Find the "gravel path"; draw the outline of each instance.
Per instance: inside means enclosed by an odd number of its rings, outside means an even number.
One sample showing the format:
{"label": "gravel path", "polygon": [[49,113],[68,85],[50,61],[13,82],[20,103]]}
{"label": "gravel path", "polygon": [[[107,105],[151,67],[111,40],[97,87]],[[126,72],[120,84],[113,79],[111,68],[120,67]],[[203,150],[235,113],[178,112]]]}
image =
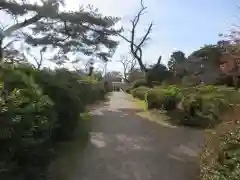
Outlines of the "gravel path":
{"label": "gravel path", "polygon": [[79,168],[77,172],[73,174],[72,180],[194,180],[198,179],[199,170],[198,167],[198,155],[200,150],[200,146],[203,142],[202,132],[200,131],[182,127],[176,128],[165,127],[153,122],[144,119],[135,113],[141,111],[136,107],[135,103],[129,100],[129,96],[121,92],[114,92],[111,96],[109,101],[92,110],[93,118],[93,124],[91,136],[91,140],[84,151],[83,158],[79,164]]}

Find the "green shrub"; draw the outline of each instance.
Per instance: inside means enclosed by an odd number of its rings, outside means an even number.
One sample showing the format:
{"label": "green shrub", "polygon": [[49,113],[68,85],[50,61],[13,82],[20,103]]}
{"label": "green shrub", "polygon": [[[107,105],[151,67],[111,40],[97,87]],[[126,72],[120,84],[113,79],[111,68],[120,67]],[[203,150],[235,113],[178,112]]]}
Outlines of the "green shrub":
{"label": "green shrub", "polygon": [[52,99],[54,103],[54,109],[57,115],[57,120],[56,124],[57,126],[56,130],[53,135],[58,140],[70,138],[74,131],[74,129],[77,125],[79,119],[79,115],[80,111],[84,112],[84,105],[81,101],[79,95],[81,92],[81,85],[77,83],[77,80],[74,76],[67,72],[58,71],[54,73],[44,72],[39,72],[36,77],[38,83],[43,87],[44,93],[48,95]]}
{"label": "green shrub", "polygon": [[105,94],[104,84],[94,81],[92,81],[80,76],[76,73],[61,69],[53,71],[51,70],[36,70],[26,66],[21,66],[17,67],[11,66],[1,67],[0,78],[0,113],[1,117],[0,126],[0,175],[4,172],[17,172],[27,180],[41,179],[54,154],[54,143],[59,140],[65,140],[71,138],[78,125],[81,125],[78,131],[86,132],[86,128],[79,114],[85,112],[85,107],[94,101],[103,99]]}
{"label": "green shrub", "polygon": [[195,86],[199,84],[200,84],[200,83],[199,79],[192,75],[193,76],[184,76],[181,81],[183,82],[181,82],[183,86],[190,87]]}
{"label": "green shrub", "polygon": [[[11,80],[11,74],[13,78],[11,82],[10,81],[2,82],[2,85],[0,89],[1,96],[0,101],[1,106],[0,137],[0,144],[1,148],[0,153],[0,169],[5,169],[6,171],[15,169],[23,175],[25,179],[34,179],[40,173],[44,171],[52,156],[51,149],[51,134],[55,129],[56,115],[53,108],[54,104],[48,96],[43,94],[42,89],[34,82],[33,78],[29,77],[25,74],[16,69],[8,69],[6,74],[1,74],[1,80]],[[16,87],[12,90],[13,83]],[[5,75],[9,76],[6,79]],[[16,83],[14,83],[15,79]]]}
{"label": "green shrub", "polygon": [[183,125],[200,127],[205,126],[206,122],[206,120],[202,118],[200,118],[199,113],[200,112],[202,111],[203,101],[202,97],[197,94],[191,94],[189,95],[184,97],[182,102],[182,106],[184,114],[184,118],[180,119],[180,123]]}
{"label": "green shrub", "polygon": [[124,91],[129,94],[130,94],[132,89],[132,87],[128,88]]}
{"label": "green shrub", "polygon": [[203,101],[202,97],[198,95],[194,95],[190,94],[189,96],[184,97],[182,102],[182,106],[187,116],[192,117],[196,116],[197,115],[197,111],[201,111],[202,107],[202,101]]}
{"label": "green shrub", "polygon": [[145,87],[140,87],[130,90],[130,92],[132,95],[132,96],[141,100],[145,100],[145,95],[149,90],[149,88]]}
{"label": "green shrub", "polygon": [[137,80],[134,82],[133,83],[132,89],[139,88],[137,87],[143,86],[147,86],[146,80],[144,79],[140,79],[138,80]]}
{"label": "green shrub", "polygon": [[154,108],[158,108],[156,109],[162,108],[166,110],[172,110],[176,108],[177,104],[181,99],[181,94],[180,89],[174,86],[169,86],[165,88],[158,88],[152,89],[146,94],[145,99],[148,105],[148,106],[149,109]]}
{"label": "green shrub", "polygon": [[238,180],[240,176],[240,125],[234,123],[221,124],[214,133],[208,136],[206,144],[201,154],[201,180],[218,180],[222,179],[233,180]]}
{"label": "green shrub", "polygon": [[104,84],[101,85],[95,82],[91,82],[90,80],[86,80],[80,79],[78,75],[74,73],[61,69],[53,72],[42,71],[36,74],[35,78],[36,78],[38,83],[43,87],[44,93],[48,95],[54,102],[54,108],[57,115],[57,128],[54,137],[57,139],[62,140],[70,138],[73,135],[75,127],[77,127],[79,120],[79,113],[85,111],[85,106],[89,104],[94,102],[94,101],[103,99],[105,94],[104,88]]}
{"label": "green shrub", "polygon": [[217,88],[213,86],[199,86],[193,91],[185,91],[182,105],[185,114],[185,118],[182,123],[190,125],[200,126],[202,125],[209,126],[213,126],[219,123],[220,123],[220,116],[227,110],[229,103],[229,101],[227,97]]}

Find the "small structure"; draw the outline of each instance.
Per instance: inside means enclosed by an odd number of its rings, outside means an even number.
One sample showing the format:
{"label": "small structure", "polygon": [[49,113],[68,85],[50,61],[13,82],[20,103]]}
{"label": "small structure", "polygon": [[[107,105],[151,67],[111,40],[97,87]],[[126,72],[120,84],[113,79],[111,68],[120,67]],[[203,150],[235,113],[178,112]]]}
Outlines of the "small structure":
{"label": "small structure", "polygon": [[123,82],[113,82],[112,81],[113,91],[117,91],[120,90],[124,91],[131,86],[131,84]]}
{"label": "small structure", "polygon": [[121,82],[112,82],[113,91],[117,91],[122,89],[122,87],[123,83]]}

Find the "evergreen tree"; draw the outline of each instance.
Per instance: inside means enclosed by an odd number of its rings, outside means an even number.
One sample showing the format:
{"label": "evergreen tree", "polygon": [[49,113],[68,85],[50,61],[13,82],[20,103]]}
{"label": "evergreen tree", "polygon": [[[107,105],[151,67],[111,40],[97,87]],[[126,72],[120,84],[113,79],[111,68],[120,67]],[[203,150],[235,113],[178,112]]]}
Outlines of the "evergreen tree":
{"label": "evergreen tree", "polygon": [[[32,46],[50,46],[58,49],[58,54],[54,57],[58,58],[64,56],[68,53],[78,53],[80,52],[84,54],[98,57],[107,60],[113,53],[119,42],[111,39],[111,36],[116,36],[120,31],[113,28],[116,22],[120,19],[116,17],[107,17],[100,14],[97,9],[94,9],[91,5],[86,8],[81,7],[78,11],[71,11],[61,10],[65,5],[64,0],[42,0],[38,3],[31,3],[26,0],[16,1],[18,0],[0,0],[0,12],[3,11],[17,21],[6,28],[3,26],[0,30],[0,59],[3,60],[3,53],[5,46],[3,46],[3,41],[8,38],[21,37],[20,39]],[[102,52],[102,47],[105,47],[109,50],[106,52]],[[6,23],[5,21],[0,23]]]}

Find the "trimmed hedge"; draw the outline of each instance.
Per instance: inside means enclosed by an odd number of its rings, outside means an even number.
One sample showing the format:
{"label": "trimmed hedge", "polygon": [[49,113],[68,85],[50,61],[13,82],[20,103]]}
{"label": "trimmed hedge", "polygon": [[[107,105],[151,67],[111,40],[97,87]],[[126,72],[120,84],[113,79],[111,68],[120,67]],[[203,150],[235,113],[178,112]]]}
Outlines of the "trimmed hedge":
{"label": "trimmed hedge", "polygon": [[211,127],[221,122],[220,116],[227,110],[228,104],[223,95],[217,94],[200,95],[198,94],[192,95],[194,94],[188,94],[190,95],[184,97],[182,104],[183,110],[185,114],[185,119],[183,119],[181,123],[186,125],[190,125],[207,127]]}
{"label": "trimmed hedge", "polygon": [[149,109],[154,108],[159,109],[172,110],[176,109],[176,107],[178,103],[181,99],[181,94],[180,89],[174,86],[169,86],[166,88],[158,88],[152,89],[146,94],[145,95],[145,100],[147,103]]}
{"label": "trimmed hedge", "polygon": [[150,88],[144,87],[137,87],[139,88],[131,89],[130,92],[132,96],[141,100],[145,100],[145,94],[148,93],[149,89]]}
{"label": "trimmed hedge", "polygon": [[235,104],[240,102],[239,96],[239,92],[233,90],[228,88],[212,86],[198,86],[198,87],[182,89],[184,96],[182,103],[182,107],[185,114],[185,118],[183,119],[182,120],[182,124],[198,126],[208,127],[212,127],[220,123],[221,123],[221,117],[228,109],[230,104]]}
{"label": "trimmed hedge", "polygon": [[147,88],[147,84],[145,79],[141,79],[134,81],[132,87],[132,89],[137,88],[141,86],[146,86]]}
{"label": "trimmed hedge", "polygon": [[130,90],[131,94],[136,98],[138,98],[141,100],[145,100],[149,109],[155,108],[156,109],[163,109],[168,111],[177,109],[183,115],[179,119],[179,123],[183,125],[193,126],[200,127],[213,127],[221,122],[221,117],[228,108],[229,104],[235,104],[240,102],[239,92],[232,89],[233,88],[220,87],[208,85],[209,86],[201,85],[200,86],[185,88],[179,88],[176,86],[159,86],[151,89],[144,87],[135,88]]}

